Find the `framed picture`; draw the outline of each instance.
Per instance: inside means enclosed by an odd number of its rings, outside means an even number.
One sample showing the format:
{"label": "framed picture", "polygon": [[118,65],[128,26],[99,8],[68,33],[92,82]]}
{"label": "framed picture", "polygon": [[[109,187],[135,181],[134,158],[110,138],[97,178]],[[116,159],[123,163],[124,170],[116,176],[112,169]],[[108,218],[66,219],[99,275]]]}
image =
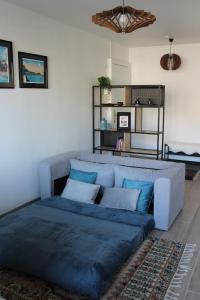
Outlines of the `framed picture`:
{"label": "framed picture", "polygon": [[14,88],[14,78],[13,59],[13,53],[12,42],[3,40],[0,40],[0,88]]}
{"label": "framed picture", "polygon": [[118,112],[117,115],[117,130],[126,131],[130,131],[131,127],[131,113],[129,112]]}
{"label": "framed picture", "polygon": [[21,52],[18,53],[19,67],[19,82],[20,88],[48,88],[48,64],[47,57],[45,56],[27,53]]}

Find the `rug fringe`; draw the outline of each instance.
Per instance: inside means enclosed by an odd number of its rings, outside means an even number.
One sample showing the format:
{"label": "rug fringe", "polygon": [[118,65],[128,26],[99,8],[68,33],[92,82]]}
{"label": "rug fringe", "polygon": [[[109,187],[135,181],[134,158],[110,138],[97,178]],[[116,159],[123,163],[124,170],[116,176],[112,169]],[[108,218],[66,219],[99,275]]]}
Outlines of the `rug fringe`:
{"label": "rug fringe", "polygon": [[180,296],[180,293],[175,291],[174,290],[183,288],[182,287],[183,281],[188,272],[192,270],[191,265],[191,261],[194,255],[195,250],[196,248],[196,244],[186,244],[177,269],[176,273],[175,273],[168,289],[165,296],[164,300],[178,300]]}

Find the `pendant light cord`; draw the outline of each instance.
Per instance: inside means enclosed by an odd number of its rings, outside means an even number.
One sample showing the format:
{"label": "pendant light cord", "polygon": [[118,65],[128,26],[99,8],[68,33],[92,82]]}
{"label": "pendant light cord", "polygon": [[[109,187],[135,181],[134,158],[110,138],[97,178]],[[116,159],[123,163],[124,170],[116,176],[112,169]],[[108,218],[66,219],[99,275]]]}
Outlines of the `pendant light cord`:
{"label": "pendant light cord", "polygon": [[170,45],[170,58],[172,55],[172,46],[174,39],[172,38],[169,39]]}

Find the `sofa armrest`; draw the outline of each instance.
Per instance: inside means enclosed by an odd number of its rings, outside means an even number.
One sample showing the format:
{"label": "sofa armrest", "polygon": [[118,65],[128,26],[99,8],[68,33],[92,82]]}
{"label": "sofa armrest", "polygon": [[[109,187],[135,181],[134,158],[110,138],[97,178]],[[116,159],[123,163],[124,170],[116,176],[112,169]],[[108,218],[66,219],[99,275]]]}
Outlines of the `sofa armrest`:
{"label": "sofa armrest", "polygon": [[184,203],[185,176],[185,164],[177,164],[177,166],[166,170],[162,170],[159,175],[159,177],[155,180],[154,191],[154,210],[155,228],[163,230],[168,230],[179,213],[183,207]]}
{"label": "sofa armrest", "polygon": [[78,152],[72,151],[74,152],[70,152],[54,156],[47,159],[41,162],[39,168],[39,177],[40,195],[41,199],[42,199],[53,196],[54,194],[54,180],[61,178],[68,175],[70,170],[70,160],[71,158],[75,158],[78,156],[79,152]]}

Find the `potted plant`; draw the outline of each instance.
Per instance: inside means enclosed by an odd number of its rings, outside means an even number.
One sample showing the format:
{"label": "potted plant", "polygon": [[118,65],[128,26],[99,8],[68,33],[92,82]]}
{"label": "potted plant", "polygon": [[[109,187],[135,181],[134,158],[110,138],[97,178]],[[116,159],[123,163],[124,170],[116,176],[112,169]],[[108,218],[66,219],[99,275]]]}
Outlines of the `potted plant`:
{"label": "potted plant", "polygon": [[99,86],[102,88],[106,88],[104,89],[110,90],[111,88],[111,82],[109,77],[102,76],[98,78]]}

